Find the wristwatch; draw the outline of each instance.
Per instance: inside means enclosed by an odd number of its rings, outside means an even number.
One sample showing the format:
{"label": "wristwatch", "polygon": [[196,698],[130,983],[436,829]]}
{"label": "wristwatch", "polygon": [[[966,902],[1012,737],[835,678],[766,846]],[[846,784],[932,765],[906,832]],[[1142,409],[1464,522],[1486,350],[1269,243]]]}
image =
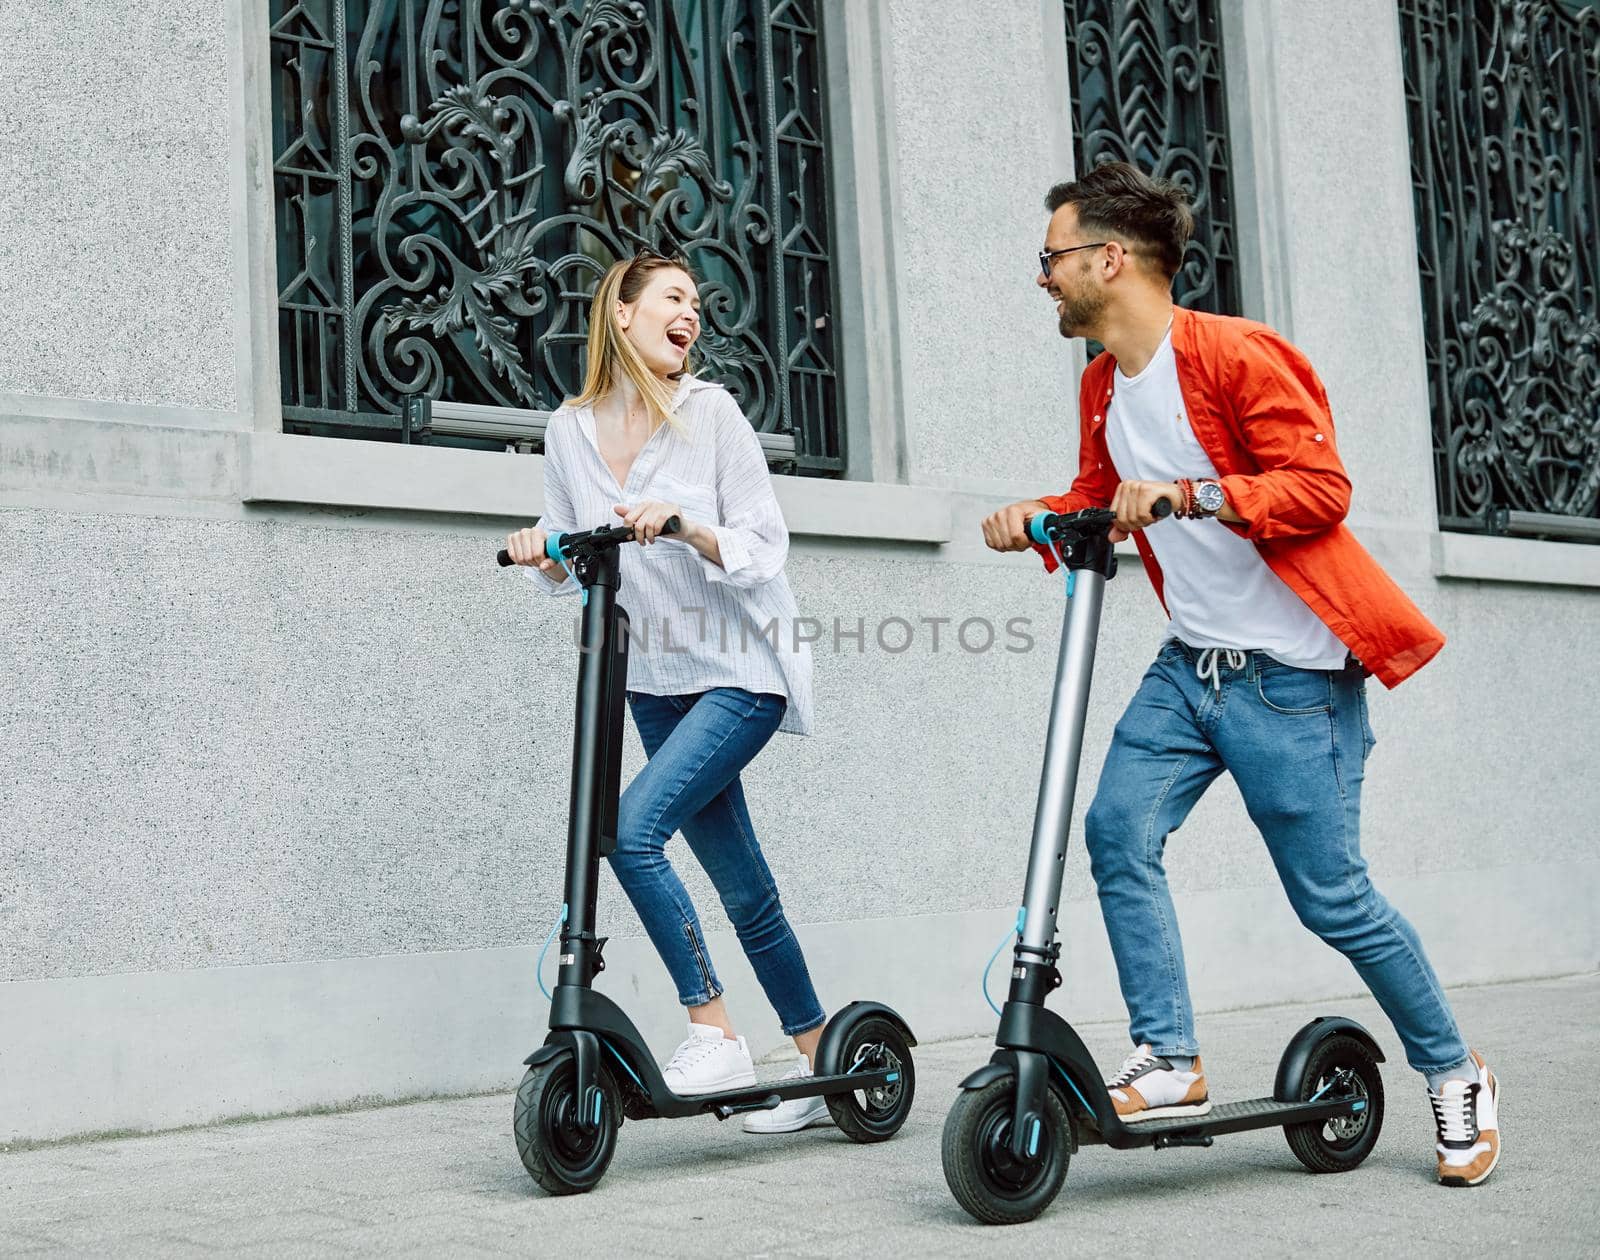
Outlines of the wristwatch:
{"label": "wristwatch", "polygon": [[1218,481],[1209,479],[1193,481],[1192,505],[1191,516],[1197,519],[1204,517],[1215,517],[1224,505],[1226,500],[1225,492]]}

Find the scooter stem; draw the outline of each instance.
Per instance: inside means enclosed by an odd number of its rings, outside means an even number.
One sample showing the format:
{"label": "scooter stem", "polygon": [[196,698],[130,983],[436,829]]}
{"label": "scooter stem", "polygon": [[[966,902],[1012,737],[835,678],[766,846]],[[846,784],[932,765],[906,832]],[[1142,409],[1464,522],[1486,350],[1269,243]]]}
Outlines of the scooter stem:
{"label": "scooter stem", "polygon": [[586,589],[581,624],[566,871],[567,922],[562,927],[559,984],[588,986],[602,966],[603,941],[594,932],[599,859],[615,849],[626,679],[628,615],[616,601],[619,573],[617,552],[612,548],[572,559],[573,577]]}
{"label": "scooter stem", "polygon": [[[1106,580],[1115,573],[1116,561],[1105,530],[1109,520],[1057,517],[1047,531],[1069,572],[1067,599],[1031,846],[1006,1009],[1011,1012],[1019,1004],[1042,1008],[1050,992],[1059,984],[1057,926],[1065,862]],[[1018,1161],[1032,1159],[1040,1134],[1049,1069],[1045,1055],[1019,1051],[1016,1056],[1016,1089],[1008,1147]],[[1080,528],[1064,530],[1061,523],[1074,520]]]}
{"label": "scooter stem", "polygon": [[1023,904],[1021,943],[1028,953],[1049,953],[1054,945],[1066,846],[1071,821],[1106,578],[1090,568],[1074,571],[1075,590],[1065,612],[1060,653],[1047,736]]}

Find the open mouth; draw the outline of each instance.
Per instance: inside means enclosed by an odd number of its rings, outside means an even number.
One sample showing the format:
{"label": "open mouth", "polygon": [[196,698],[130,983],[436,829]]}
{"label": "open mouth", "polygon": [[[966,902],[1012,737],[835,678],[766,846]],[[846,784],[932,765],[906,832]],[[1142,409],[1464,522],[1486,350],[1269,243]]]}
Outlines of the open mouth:
{"label": "open mouth", "polygon": [[666,335],[669,342],[680,350],[687,351],[694,339],[692,331],[682,326],[668,330]]}

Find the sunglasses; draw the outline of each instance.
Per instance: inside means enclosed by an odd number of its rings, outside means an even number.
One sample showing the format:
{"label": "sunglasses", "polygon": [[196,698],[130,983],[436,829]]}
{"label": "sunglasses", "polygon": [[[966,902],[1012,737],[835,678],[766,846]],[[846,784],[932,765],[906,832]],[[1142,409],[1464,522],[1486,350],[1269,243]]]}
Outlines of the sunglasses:
{"label": "sunglasses", "polygon": [[630,269],[642,261],[648,259],[666,263],[687,271],[691,270],[688,260],[681,252],[666,253],[648,245],[644,245],[639,247],[629,265]]}

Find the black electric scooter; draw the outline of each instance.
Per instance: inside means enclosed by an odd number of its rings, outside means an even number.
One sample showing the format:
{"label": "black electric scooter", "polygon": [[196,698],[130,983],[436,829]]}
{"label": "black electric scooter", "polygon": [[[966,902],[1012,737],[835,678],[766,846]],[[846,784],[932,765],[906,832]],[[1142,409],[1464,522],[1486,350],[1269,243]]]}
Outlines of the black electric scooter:
{"label": "black electric scooter", "polygon": [[[628,614],[617,602],[620,546],[634,539],[629,526],[550,534],[545,550],[583,587],[576,720],[559,975],[550,1008],[548,1037],[528,1059],[514,1106],[514,1137],[526,1171],[550,1194],[590,1191],[607,1171],[623,1119],[678,1118],[710,1113],[720,1120],[745,1112],[774,1109],[785,1100],[823,1095],[836,1126],[858,1143],[878,1142],[894,1136],[909,1115],[915,1092],[912,1033],[898,1013],[876,1002],[853,1002],[826,1023],[818,1049],[814,1076],[689,1097],[670,1092],[646,1043],[619,1006],[592,988],[607,938],[595,935],[599,860],[616,849],[627,666]],[[661,533],[676,534],[680,522],[673,516]],[[502,567],[512,560],[503,549],[497,557]]]}
{"label": "black electric scooter", "polygon": [[1080,1143],[1101,1142],[1115,1149],[1211,1146],[1215,1135],[1281,1125],[1295,1157],[1316,1173],[1353,1169],[1367,1157],[1380,1135],[1384,1106],[1379,1046],[1361,1026],[1343,1017],[1318,1017],[1296,1033],[1281,1057],[1272,1096],[1216,1106],[1207,1115],[1122,1122],[1117,1115],[1101,1074],[1073,1027],[1043,1004],[1060,982],[1057,912],[1105,584],[1116,572],[1116,560],[1107,535],[1113,513],[1093,509],[1068,515],[1040,513],[1028,521],[1032,540],[1055,549],[1068,573],[1068,600],[1023,903],[1018,919],[1011,982],[990,1062],[964,1079],[943,1131],[942,1160],[948,1186],[962,1206],[978,1220],[995,1225],[1033,1220],[1055,1199]]}

